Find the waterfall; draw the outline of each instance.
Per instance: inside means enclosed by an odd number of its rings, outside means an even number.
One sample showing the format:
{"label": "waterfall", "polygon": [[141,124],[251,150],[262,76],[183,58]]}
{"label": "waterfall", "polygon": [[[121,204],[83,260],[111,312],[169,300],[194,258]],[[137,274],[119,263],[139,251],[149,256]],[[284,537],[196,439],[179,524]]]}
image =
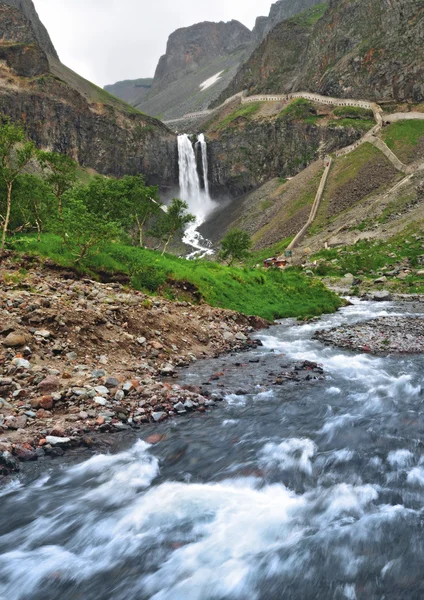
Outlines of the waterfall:
{"label": "waterfall", "polygon": [[200,225],[205,222],[208,215],[212,212],[216,205],[210,196],[209,189],[208,172],[207,145],[203,134],[198,135],[198,142],[201,148],[204,185],[204,189],[201,189],[200,181],[197,166],[196,153],[191,141],[187,134],[178,135],[179,176],[180,194],[181,199],[187,202],[190,212],[195,215],[196,221],[187,228],[183,241],[187,244],[193,246],[196,250],[188,257],[192,257],[200,255],[213,254],[208,241],[203,238],[197,230]]}
{"label": "waterfall", "polygon": [[204,180],[204,184],[205,194],[209,197],[209,192],[208,169],[207,146],[204,134],[200,134],[198,137],[198,141],[200,145],[201,149],[202,160],[202,164]]}

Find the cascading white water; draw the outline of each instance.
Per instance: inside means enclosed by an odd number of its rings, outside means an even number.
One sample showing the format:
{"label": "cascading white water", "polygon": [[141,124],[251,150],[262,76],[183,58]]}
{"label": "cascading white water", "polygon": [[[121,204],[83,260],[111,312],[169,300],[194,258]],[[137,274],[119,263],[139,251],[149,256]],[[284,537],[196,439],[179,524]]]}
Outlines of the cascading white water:
{"label": "cascading white water", "polygon": [[208,170],[207,146],[204,134],[199,134],[198,138],[198,142],[201,148],[202,162],[203,173],[204,181],[204,187],[206,195],[210,197],[209,191]]}
{"label": "cascading white water", "polygon": [[208,173],[207,146],[203,133],[198,136],[198,143],[200,144],[202,155],[202,162],[204,181],[204,189],[201,188],[197,165],[195,150],[190,139],[187,134],[178,135],[179,173],[180,197],[187,202],[190,212],[195,215],[196,221],[187,228],[183,241],[187,244],[195,248],[195,252],[189,255],[189,258],[201,255],[203,256],[214,253],[209,244],[196,229],[205,221],[207,217],[214,209],[216,205],[210,196],[209,190]]}

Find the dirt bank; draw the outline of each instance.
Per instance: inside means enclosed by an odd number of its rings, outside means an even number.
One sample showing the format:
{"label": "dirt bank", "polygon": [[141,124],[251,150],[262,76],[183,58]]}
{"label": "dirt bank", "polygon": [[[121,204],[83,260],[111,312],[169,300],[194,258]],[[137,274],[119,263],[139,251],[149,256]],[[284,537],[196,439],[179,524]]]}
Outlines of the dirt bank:
{"label": "dirt bank", "polygon": [[268,326],[267,321],[226,310],[150,297],[116,283],[103,284],[86,279],[75,279],[72,273],[63,274],[36,264],[29,271],[26,261],[10,258],[0,265],[0,474],[19,468],[19,461],[36,460],[45,454],[60,455],[69,447],[94,444],[89,434],[137,429],[145,423],[159,422],[177,414],[186,414],[191,411],[204,411],[221,399],[218,395],[201,395],[198,391],[185,388],[171,382],[177,367],[186,366],[200,358],[215,356],[229,351],[250,348],[255,343],[248,338],[254,330]]}

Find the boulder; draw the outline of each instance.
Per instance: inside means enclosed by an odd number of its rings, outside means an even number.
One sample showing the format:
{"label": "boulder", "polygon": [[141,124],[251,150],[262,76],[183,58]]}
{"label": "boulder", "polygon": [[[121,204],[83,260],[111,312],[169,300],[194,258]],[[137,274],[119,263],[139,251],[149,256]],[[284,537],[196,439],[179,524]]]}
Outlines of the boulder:
{"label": "boulder", "polygon": [[384,291],[377,291],[373,293],[372,298],[375,301],[381,302],[386,301],[390,301],[392,300],[392,296],[390,292],[386,291],[382,290]]}
{"label": "boulder", "polygon": [[2,343],[3,343],[4,346],[12,348],[25,346],[28,341],[28,340],[25,334],[16,332],[12,332],[7,335],[7,336]]}
{"label": "boulder", "polygon": [[41,394],[48,395],[58,390],[60,386],[60,382],[58,378],[54,376],[49,376],[44,379],[38,384],[38,388]]}

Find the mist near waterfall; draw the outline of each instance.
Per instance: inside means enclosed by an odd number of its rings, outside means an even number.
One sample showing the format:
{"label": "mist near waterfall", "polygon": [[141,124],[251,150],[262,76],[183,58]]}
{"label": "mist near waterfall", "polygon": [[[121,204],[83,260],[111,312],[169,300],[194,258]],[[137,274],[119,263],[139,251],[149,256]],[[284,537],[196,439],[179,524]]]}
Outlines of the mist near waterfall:
{"label": "mist near waterfall", "polygon": [[[196,221],[188,226],[183,239],[184,243],[193,247],[196,250],[187,257],[192,258],[196,256],[204,256],[214,254],[209,241],[203,238],[197,229],[205,222],[207,218],[217,207],[217,203],[213,201],[210,195],[208,176],[208,168],[207,145],[204,134],[200,134],[197,141],[194,146],[187,133],[178,136],[179,177],[180,193],[180,198],[188,203],[189,212],[196,216]],[[198,169],[196,151],[200,148],[202,162],[203,188],[201,184]]]}

